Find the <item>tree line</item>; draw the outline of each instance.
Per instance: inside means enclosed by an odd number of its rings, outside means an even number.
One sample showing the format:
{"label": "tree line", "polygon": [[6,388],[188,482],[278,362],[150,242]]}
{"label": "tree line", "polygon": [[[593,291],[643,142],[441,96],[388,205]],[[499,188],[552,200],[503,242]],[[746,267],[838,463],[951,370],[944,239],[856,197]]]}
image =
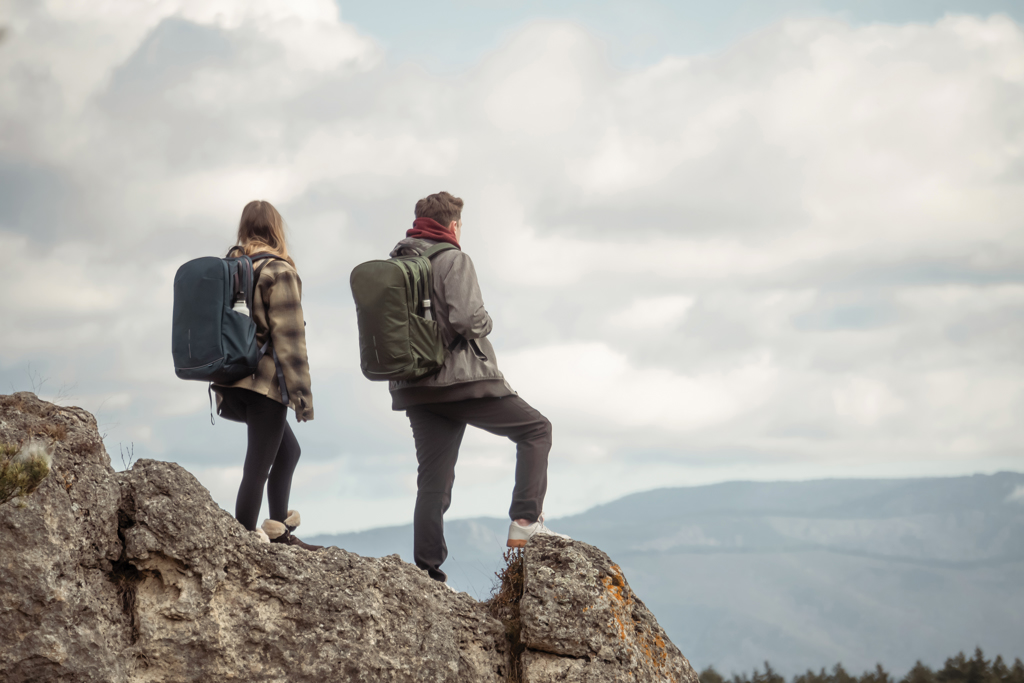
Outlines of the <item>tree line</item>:
{"label": "tree line", "polygon": [[[1000,655],[993,660],[987,660],[981,648],[976,648],[973,657],[968,659],[963,652],[946,660],[944,667],[936,671],[918,661],[902,679],[896,679],[879,664],[873,671],[867,671],[859,676],[850,674],[838,662],[829,673],[824,667],[817,673],[810,670],[792,677],[792,683],[1024,683],[1024,664],[1019,657],[1009,666]],[[699,673],[700,683],[786,683],[785,677],[777,673],[766,660],[763,673],[755,668],[751,675],[735,674],[726,679],[711,666]]]}

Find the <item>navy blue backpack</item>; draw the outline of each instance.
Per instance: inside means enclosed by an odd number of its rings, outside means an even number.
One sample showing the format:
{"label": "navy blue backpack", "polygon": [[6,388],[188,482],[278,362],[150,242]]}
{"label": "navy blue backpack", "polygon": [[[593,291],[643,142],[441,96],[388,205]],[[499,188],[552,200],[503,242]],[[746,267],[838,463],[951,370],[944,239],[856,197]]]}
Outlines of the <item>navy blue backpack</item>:
{"label": "navy blue backpack", "polygon": [[[255,373],[259,362],[270,346],[270,339],[261,348],[256,345],[256,324],[252,317],[253,300],[256,283],[263,268],[272,260],[282,260],[278,256],[266,253],[232,256],[233,248],[225,258],[203,257],[189,261],[179,268],[174,279],[172,334],[172,353],[176,375],[182,379],[228,385]],[[272,349],[284,403],[288,404],[287,391],[276,353]],[[263,261],[255,271],[253,263]]]}

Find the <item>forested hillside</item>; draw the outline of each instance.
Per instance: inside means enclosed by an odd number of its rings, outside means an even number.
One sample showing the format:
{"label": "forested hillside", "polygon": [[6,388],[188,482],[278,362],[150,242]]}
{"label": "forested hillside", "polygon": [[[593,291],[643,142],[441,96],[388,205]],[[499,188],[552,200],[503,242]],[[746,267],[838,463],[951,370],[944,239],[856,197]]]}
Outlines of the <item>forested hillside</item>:
{"label": "forested hillside", "polygon": [[[962,651],[954,657],[948,658],[942,668],[936,671],[919,661],[901,678],[896,679],[879,664],[874,669],[857,676],[849,673],[838,662],[829,672],[823,668],[817,673],[810,670],[792,677],[792,683],[898,683],[970,683],[1024,683],[1024,664],[1019,657],[1009,666],[999,654],[994,660],[986,659],[981,648],[976,648],[973,658],[968,659]],[[755,668],[751,674],[734,674],[730,677],[724,677],[713,667],[706,668],[700,674],[701,683],[785,683],[786,679],[765,662],[763,672]]]}

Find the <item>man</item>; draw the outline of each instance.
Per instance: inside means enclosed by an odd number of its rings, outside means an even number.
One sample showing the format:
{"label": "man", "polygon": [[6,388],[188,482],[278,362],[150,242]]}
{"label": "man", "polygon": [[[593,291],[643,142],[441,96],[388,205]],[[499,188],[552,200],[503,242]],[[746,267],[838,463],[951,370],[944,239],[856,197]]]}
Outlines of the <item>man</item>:
{"label": "man", "polygon": [[444,365],[438,373],[418,380],[390,382],[393,410],[405,410],[412,428],[418,461],[417,497],[414,515],[414,560],[436,580],[446,582],[446,574],[439,568],[448,555],[443,532],[443,514],[450,506],[455,464],[467,424],[510,439],[518,448],[507,547],[522,547],[534,534],[554,534],[543,525],[543,502],[547,486],[547,460],[552,441],[550,422],[512,390],[497,366],[494,350],[487,338],[493,324],[484,306],[472,260],[460,248],[462,200],[444,191],[417,201],[413,227],[391,253],[391,257],[419,255],[438,242],[447,242],[459,248],[441,251],[432,258],[433,309],[447,351]]}

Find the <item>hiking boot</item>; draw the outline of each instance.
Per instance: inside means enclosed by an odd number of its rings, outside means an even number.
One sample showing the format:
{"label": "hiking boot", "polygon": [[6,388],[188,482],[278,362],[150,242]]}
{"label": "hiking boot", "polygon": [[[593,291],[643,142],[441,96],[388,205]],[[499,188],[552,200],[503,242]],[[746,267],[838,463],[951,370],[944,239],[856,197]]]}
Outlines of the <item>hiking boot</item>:
{"label": "hiking boot", "polygon": [[305,543],[293,535],[294,530],[300,525],[301,519],[299,513],[294,510],[289,510],[288,516],[283,523],[275,520],[269,519],[264,521],[261,528],[266,533],[269,538],[271,543],[281,543],[302,548],[311,551],[321,550],[325,546],[314,545]]}
{"label": "hiking boot", "polygon": [[519,525],[516,521],[512,521],[510,525],[508,534],[507,547],[512,548],[521,548],[525,546],[530,538],[536,535],[546,535],[567,539],[571,538],[567,535],[561,534],[552,531],[545,526],[543,520],[543,515],[541,515],[536,522],[526,526]]}

